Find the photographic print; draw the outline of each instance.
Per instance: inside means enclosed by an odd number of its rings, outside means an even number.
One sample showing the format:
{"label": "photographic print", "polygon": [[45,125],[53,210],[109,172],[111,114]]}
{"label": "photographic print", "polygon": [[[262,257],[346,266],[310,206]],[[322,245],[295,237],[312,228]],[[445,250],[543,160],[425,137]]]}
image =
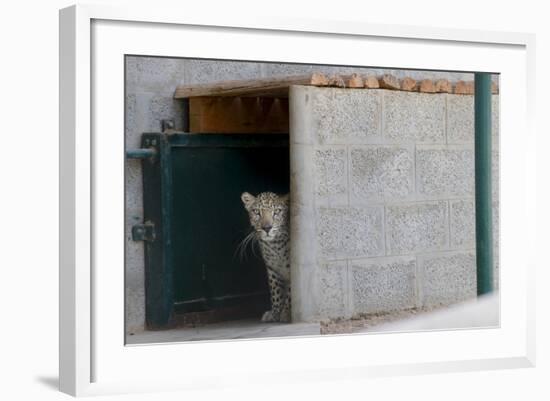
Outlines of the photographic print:
{"label": "photographic print", "polygon": [[[374,333],[402,331],[497,327],[499,323],[498,287],[499,165],[499,74],[425,70],[388,69],[359,66],[313,65],[126,55],[125,60],[125,344],[139,344]],[[486,158],[476,157],[476,147]]]}

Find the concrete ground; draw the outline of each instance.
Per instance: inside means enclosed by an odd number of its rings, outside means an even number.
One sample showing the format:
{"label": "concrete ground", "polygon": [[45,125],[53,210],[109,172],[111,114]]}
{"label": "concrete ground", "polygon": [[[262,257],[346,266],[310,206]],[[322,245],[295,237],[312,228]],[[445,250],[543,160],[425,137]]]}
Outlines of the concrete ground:
{"label": "concrete ground", "polygon": [[474,328],[491,328],[498,327],[500,322],[500,306],[498,293],[493,294],[451,305],[426,308],[416,308],[392,312],[364,315],[356,319],[346,320],[327,321],[321,322],[321,334],[344,334],[390,332],[403,332],[437,330],[448,330]]}
{"label": "concrete ground", "polygon": [[219,323],[215,323],[193,328],[180,328],[158,331],[148,331],[138,332],[126,337],[126,344],[130,345],[173,342],[230,340],[239,339],[250,339],[257,338],[307,336],[320,335],[320,323],[264,323],[257,320],[239,320]]}
{"label": "concrete ground", "polygon": [[308,336],[386,332],[395,332],[437,330],[447,330],[471,328],[483,328],[498,327],[500,314],[498,292],[496,294],[445,307],[414,309],[383,313],[364,315],[354,319],[326,321],[319,323],[263,323],[256,320],[241,320],[210,324],[192,328],[181,328],[159,331],[144,331],[127,336],[127,345],[195,341],[210,341],[244,339]]}

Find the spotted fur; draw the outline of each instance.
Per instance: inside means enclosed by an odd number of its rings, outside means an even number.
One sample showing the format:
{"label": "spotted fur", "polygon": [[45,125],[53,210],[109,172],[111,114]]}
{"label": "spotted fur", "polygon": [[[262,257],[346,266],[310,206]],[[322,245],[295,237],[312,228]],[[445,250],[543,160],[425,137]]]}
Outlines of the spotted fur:
{"label": "spotted fur", "polygon": [[263,322],[290,322],[290,261],[289,222],[289,194],[280,196],[271,192],[261,193],[255,197],[247,192],[240,195],[245,208],[249,214],[250,223],[253,229],[253,234],[260,247],[261,253],[266,266],[271,302],[271,309],[265,312],[262,317]]}

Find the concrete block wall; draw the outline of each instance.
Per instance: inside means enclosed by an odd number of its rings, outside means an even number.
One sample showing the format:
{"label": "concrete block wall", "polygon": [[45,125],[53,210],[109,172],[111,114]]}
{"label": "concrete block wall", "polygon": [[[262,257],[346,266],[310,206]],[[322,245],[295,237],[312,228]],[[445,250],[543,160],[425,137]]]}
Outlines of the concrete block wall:
{"label": "concrete block wall", "polygon": [[[139,147],[142,132],[160,132],[162,119],[173,119],[178,130],[182,129],[182,104],[172,98],[176,85],[213,82],[221,80],[244,79],[321,72],[327,75],[356,73],[381,75],[388,72],[399,78],[407,76],[417,79],[473,80],[473,74],[430,71],[414,71],[345,67],[300,65],[292,64],[205,60],[139,56],[127,56],[125,60],[126,83],[125,94],[125,140],[127,149]],[[139,161],[131,160],[126,163],[126,180],[125,184],[126,198],[126,259],[125,263],[126,281],[126,332],[142,331],[145,321],[145,290],[143,244],[131,240],[131,225],[143,221],[141,170]],[[402,179],[410,185],[414,184],[414,177],[390,168],[391,163],[398,163],[404,169],[409,169],[406,158],[409,154],[390,144],[385,152],[388,165],[383,171],[390,171],[391,175],[367,178],[361,171],[373,156],[367,151],[355,155],[361,165],[356,164],[354,170],[359,179],[354,190],[362,198],[369,193],[377,197],[403,190]],[[316,184],[320,192],[332,191],[331,196],[347,196],[348,177],[347,148],[343,147],[326,157],[319,156],[319,160],[324,160],[326,178]],[[365,135],[369,137],[380,135],[380,127],[379,114],[375,112],[347,117],[332,115],[337,120],[326,128],[325,135],[331,137],[330,131],[339,126],[341,136],[362,137],[362,131],[368,129]],[[472,139],[461,131],[462,120],[458,118],[455,129],[457,138],[467,142]],[[456,108],[469,108],[469,102],[457,100]],[[373,99],[375,103],[367,106],[376,111],[380,108],[379,99]],[[355,125],[354,132],[345,132],[350,123]],[[347,112],[345,106],[341,112]],[[324,109],[328,114],[331,109]],[[337,292],[337,285],[332,293]]]}
{"label": "concrete block wall", "polygon": [[[330,318],[349,318],[357,315],[420,307],[443,305],[476,297],[474,181],[474,100],[472,95],[432,94],[381,90],[363,90],[293,86],[290,93],[292,275],[293,319],[297,321],[312,321]],[[493,180],[498,184],[498,95],[493,95],[494,135]],[[498,264],[498,185],[493,186],[494,207],[495,269]],[[498,273],[494,279],[498,286]]]}

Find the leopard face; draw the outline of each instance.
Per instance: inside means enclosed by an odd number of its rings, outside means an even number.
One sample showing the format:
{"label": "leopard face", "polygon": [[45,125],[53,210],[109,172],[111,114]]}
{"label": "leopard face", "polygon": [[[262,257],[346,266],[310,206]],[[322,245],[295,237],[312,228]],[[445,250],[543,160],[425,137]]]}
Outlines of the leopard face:
{"label": "leopard face", "polygon": [[249,214],[250,224],[255,231],[258,238],[263,241],[272,241],[282,234],[288,234],[289,216],[289,195],[280,195],[270,192],[264,192],[257,195],[256,197],[245,191],[241,196],[242,203]]}

